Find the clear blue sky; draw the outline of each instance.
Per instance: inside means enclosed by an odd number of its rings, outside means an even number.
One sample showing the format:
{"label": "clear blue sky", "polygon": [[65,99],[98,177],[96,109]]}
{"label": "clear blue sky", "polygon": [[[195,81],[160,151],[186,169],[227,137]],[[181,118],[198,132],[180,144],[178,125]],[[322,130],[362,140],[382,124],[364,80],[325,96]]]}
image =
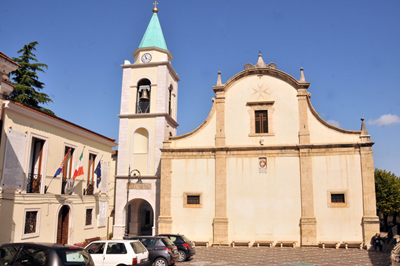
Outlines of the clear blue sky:
{"label": "clear blue sky", "polygon": [[[222,71],[222,83],[243,70],[243,66],[249,62],[255,64],[260,50],[266,63],[273,62],[277,64],[277,68],[299,79],[300,67],[304,67],[305,79],[310,82],[311,101],[318,113],[326,120],[345,129],[359,130],[361,126],[360,118],[364,116],[372,141],[376,142],[373,147],[375,167],[400,174],[400,0],[332,1],[292,1],[238,0],[234,1],[212,0],[190,1],[158,0],[159,18],[168,48],[174,57],[172,64],[180,78],[178,100],[178,134],[183,134],[193,130],[203,122],[209,113],[214,95],[211,87],[215,85],[218,71]],[[133,61],[132,53],[137,49],[152,15],[153,1],[148,0],[102,1],[79,0],[59,1],[6,0],[1,2],[0,17],[0,50],[10,57],[18,56],[17,51],[29,42],[38,41],[36,54],[39,61],[50,66],[45,74],[39,74],[39,79],[47,85],[43,91],[51,96],[55,104],[45,105],[60,117],[99,133],[118,140],[118,134],[122,71],[121,65],[127,60]]]}

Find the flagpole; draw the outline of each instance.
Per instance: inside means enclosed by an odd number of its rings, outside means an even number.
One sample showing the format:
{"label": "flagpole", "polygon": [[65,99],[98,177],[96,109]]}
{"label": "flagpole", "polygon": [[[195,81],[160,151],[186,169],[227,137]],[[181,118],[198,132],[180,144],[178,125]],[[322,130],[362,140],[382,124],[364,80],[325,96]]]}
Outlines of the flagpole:
{"label": "flagpole", "polygon": [[[53,180],[56,176],[54,176],[51,180],[48,186],[45,186],[44,194],[46,194],[47,191],[49,187]],[[65,159],[66,159],[68,155],[71,150],[71,148],[70,148],[64,158],[62,162],[62,164],[63,166],[61,167],[64,167]],[[62,168],[61,173],[63,169],[64,168]]]}

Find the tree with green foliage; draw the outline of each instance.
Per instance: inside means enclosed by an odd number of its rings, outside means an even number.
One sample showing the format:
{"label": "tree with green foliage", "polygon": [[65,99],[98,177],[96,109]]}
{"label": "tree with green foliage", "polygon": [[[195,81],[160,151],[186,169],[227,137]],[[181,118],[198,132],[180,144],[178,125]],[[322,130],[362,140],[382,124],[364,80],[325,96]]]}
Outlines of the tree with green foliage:
{"label": "tree with green foliage", "polygon": [[15,57],[11,59],[22,66],[11,73],[13,84],[15,87],[13,91],[10,95],[10,98],[15,101],[24,104],[37,108],[49,114],[54,115],[52,111],[43,107],[39,106],[39,104],[48,104],[49,102],[53,102],[46,93],[38,92],[43,89],[45,85],[44,83],[39,81],[38,78],[37,72],[41,72],[45,73],[44,68],[48,68],[47,64],[39,63],[32,51],[36,50],[35,46],[39,43],[36,41],[30,43],[26,45],[20,50],[18,52],[19,54],[23,53],[17,58]]}
{"label": "tree with green foliage", "polygon": [[392,214],[395,220],[396,219],[396,215],[400,210],[400,181],[398,177],[393,173],[382,170],[375,168],[375,182],[376,198],[377,210],[381,212],[384,217],[384,229],[386,232],[388,228],[387,221],[387,217]]}

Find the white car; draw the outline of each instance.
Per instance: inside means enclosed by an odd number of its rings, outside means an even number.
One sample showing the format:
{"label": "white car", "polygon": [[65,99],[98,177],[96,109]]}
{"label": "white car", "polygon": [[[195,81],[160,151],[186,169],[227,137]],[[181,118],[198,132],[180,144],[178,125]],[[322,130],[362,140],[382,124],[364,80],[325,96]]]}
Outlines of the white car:
{"label": "white car", "polygon": [[150,265],[149,258],[149,254],[146,248],[140,241],[136,240],[107,240],[101,241],[94,241],[89,244],[85,248],[91,256],[94,262],[95,266],[108,266],[137,265],[144,266]]}

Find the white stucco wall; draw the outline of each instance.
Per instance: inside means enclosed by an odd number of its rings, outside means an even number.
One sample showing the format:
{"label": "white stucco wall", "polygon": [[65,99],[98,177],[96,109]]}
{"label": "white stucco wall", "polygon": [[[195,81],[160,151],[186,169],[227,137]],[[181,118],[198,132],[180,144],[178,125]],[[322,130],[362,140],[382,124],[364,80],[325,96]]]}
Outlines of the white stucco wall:
{"label": "white stucco wall", "polygon": [[[193,240],[203,240],[212,241],[212,223],[215,216],[215,159],[177,159],[172,161],[172,170],[174,174],[172,178],[171,202],[173,223],[172,232],[188,235]],[[202,207],[198,208],[184,207],[184,193],[201,193]]]}
{"label": "white stucco wall", "polygon": [[[352,155],[315,156],[312,160],[313,164],[314,198],[315,214],[317,222],[318,241],[338,240],[343,241],[358,241],[362,240],[362,218],[363,214],[362,191],[362,181],[360,165],[360,157],[357,153]],[[345,193],[346,207],[331,207],[329,203],[330,192],[337,193]]]}
{"label": "white stucco wall", "polygon": [[268,157],[268,168],[267,173],[259,173],[258,168],[258,157],[243,158],[229,158],[227,161],[227,175],[228,179],[227,194],[227,200],[228,204],[227,208],[229,223],[229,241],[237,240],[245,240],[249,241],[260,240],[273,240],[277,241],[288,240],[299,241],[300,230],[299,223],[301,213],[299,165],[299,160],[295,157]]}

